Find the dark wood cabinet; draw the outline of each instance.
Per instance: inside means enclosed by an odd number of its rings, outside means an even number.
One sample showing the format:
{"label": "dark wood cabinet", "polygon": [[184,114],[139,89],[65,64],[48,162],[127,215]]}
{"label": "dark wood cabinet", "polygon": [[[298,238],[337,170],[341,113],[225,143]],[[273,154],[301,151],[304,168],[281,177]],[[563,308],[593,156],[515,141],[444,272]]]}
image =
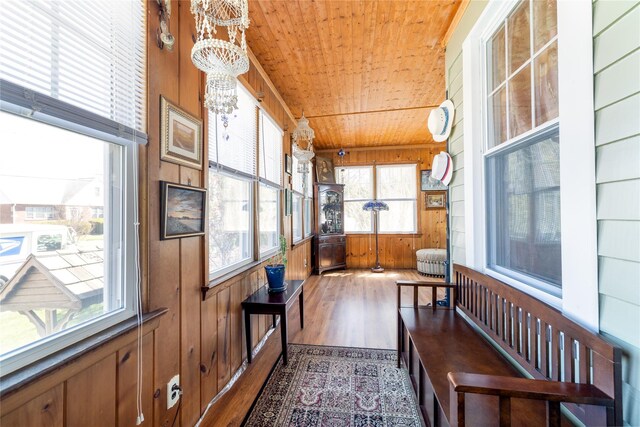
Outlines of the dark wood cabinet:
{"label": "dark wood cabinet", "polygon": [[346,237],[344,233],[344,202],[343,195],[344,185],[340,184],[320,184],[316,183],[314,189],[315,211],[315,222],[316,226],[314,247],[315,257],[315,271],[319,274],[327,270],[335,269],[346,268]]}

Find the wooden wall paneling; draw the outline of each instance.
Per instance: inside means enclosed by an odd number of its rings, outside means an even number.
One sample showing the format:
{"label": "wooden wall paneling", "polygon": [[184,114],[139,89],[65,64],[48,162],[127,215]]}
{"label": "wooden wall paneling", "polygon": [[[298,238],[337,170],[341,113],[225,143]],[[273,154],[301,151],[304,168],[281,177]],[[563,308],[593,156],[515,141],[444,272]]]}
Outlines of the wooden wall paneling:
{"label": "wooden wall paneling", "polygon": [[218,393],[218,316],[217,295],[208,296],[202,303],[201,312],[201,351],[200,370],[201,374],[200,389],[201,394],[200,399],[201,413],[205,410],[212,397]]}
{"label": "wooden wall paneling", "polygon": [[25,426],[34,427],[62,427],[64,422],[64,384],[61,383],[56,386],[24,404],[17,409],[3,415],[0,419],[0,425],[4,427],[21,427]]}
{"label": "wooden wall paneling", "polygon": [[[252,335],[251,339],[252,345],[252,349],[247,349],[250,351],[258,344],[260,335],[259,324],[259,320],[260,316],[255,316],[252,320]],[[252,293],[258,290],[261,285],[258,274],[254,272],[247,280],[250,284],[252,291]]]}
{"label": "wooden wall paneling", "polygon": [[232,374],[238,370],[242,363],[243,331],[243,315],[241,303],[244,298],[243,295],[243,285],[242,281],[238,281],[230,287],[230,301],[231,299],[230,316],[231,350],[230,354],[231,370]]}
{"label": "wooden wall paneling", "polygon": [[[253,287],[250,279],[246,279],[241,282],[242,296],[243,300],[248,297],[253,293]],[[243,323],[243,327],[241,331],[242,337],[241,336],[242,350],[242,360],[245,360],[247,357],[246,338],[245,334],[244,321]]]}
{"label": "wooden wall paneling", "polygon": [[[136,337],[135,332],[128,332],[106,343],[102,346],[89,352],[71,363],[54,370],[50,373],[45,375],[38,380],[24,385],[13,392],[4,396],[0,402],[0,410],[3,415],[10,413],[29,403],[43,394],[54,388],[96,364],[100,362],[106,357],[114,355],[122,348],[134,342]],[[156,318],[144,324],[143,329],[143,334],[153,333],[153,330],[159,326],[159,318]]]}
{"label": "wooden wall paneling", "polygon": [[[71,427],[82,427],[86,426],[99,427],[111,427],[116,425],[116,367],[117,363],[116,354],[114,353],[67,380],[66,387],[65,412],[65,425]],[[134,419],[132,424],[136,424]]]}
{"label": "wooden wall paneling", "polygon": [[[170,411],[166,410],[166,385],[172,376],[180,373],[180,248],[178,240],[159,241],[160,199],[159,180],[179,182],[179,165],[160,161],[160,119],[159,100],[161,94],[173,102],[180,101],[180,52],[182,45],[178,42],[172,51],[158,48],[155,42],[159,26],[157,1],[148,0],[147,48],[148,68],[148,131],[149,141],[147,151],[148,179],[148,214],[146,218],[149,228],[148,274],[149,308],[167,307],[169,311],[161,320],[155,343],[154,366],[154,388],[160,391],[158,398],[154,399],[154,426],[172,422],[177,406]],[[172,4],[172,31],[177,32],[180,19],[180,12],[179,2],[174,0]]]}
{"label": "wooden wall paneling", "polygon": [[181,346],[180,355],[180,383],[183,393],[180,414],[183,425],[194,425],[200,417],[200,392],[201,334],[200,330],[201,322],[201,271],[203,264],[201,255],[202,237],[190,237],[181,239],[180,244],[180,258],[181,262],[180,269],[181,283],[180,302],[181,306],[180,337]]}
{"label": "wooden wall paneling", "polygon": [[[206,264],[203,255],[203,237],[180,238],[180,262],[179,266],[180,276],[180,343],[180,383],[183,392],[180,417],[183,425],[194,425],[200,417],[200,352],[201,338],[200,329],[201,321],[201,292],[203,272]],[[180,166],[180,184],[201,187],[202,172],[188,167]],[[189,99],[195,100],[196,110],[200,111],[198,97],[192,94]],[[188,78],[199,83],[199,73],[195,73]],[[181,89],[181,94],[187,92]],[[185,38],[190,34],[184,34]]]}
{"label": "wooden wall paneling", "polygon": [[[116,355],[117,361],[117,420],[119,426],[128,426],[135,425],[137,414],[137,366],[139,355],[137,345],[137,340],[119,350]],[[151,425],[153,421],[153,350],[154,334],[150,333],[143,336],[142,341],[142,409],[145,419],[143,425]]]}
{"label": "wooden wall paneling", "polygon": [[218,341],[217,345],[218,349],[218,390],[221,390],[231,378],[230,351],[231,330],[230,327],[230,295],[229,288],[226,287],[217,293],[217,315]]}
{"label": "wooden wall paneling", "polygon": [[[191,52],[196,36],[195,21],[190,11],[190,2],[178,1],[179,16],[184,18],[177,21],[178,27],[177,43],[179,44],[179,48],[176,53],[179,57],[179,70],[178,74],[179,78],[178,82],[179,86],[179,102],[181,107],[189,113],[201,119],[204,108],[200,98],[204,88],[201,87],[201,71],[194,66],[191,59]],[[176,31],[174,23],[173,31]],[[177,22],[172,19],[172,23]]]}

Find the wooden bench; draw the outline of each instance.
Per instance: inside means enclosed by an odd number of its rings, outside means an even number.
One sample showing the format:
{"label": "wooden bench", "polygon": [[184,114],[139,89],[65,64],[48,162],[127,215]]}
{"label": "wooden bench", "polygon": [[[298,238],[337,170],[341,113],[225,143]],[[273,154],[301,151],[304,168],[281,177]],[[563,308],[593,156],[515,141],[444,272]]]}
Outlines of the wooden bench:
{"label": "wooden bench", "polygon": [[[499,425],[560,425],[569,422],[571,415],[561,414],[561,405],[586,425],[622,425],[622,400],[621,351],[600,337],[565,317],[557,310],[491,277],[456,264],[453,284],[425,281],[398,281],[398,364],[407,366],[424,419],[430,426]],[[438,287],[449,289],[450,299],[448,308],[434,304],[430,307],[418,306],[418,290],[422,287],[431,288],[432,301],[436,301]],[[413,287],[413,306],[401,307],[402,287]]]}

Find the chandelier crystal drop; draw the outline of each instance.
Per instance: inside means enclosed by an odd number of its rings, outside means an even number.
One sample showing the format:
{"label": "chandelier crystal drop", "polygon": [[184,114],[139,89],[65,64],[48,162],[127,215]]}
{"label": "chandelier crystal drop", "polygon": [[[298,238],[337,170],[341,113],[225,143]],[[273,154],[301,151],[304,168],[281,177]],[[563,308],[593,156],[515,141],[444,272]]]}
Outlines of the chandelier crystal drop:
{"label": "chandelier crystal drop", "polygon": [[237,100],[238,102],[236,83],[236,79],[230,75],[223,73],[207,73],[206,94],[204,102],[204,106],[214,113],[222,115],[223,123],[225,127],[228,125],[227,116],[237,109]]}
{"label": "chandelier crystal drop", "polygon": [[[191,0],[191,11],[195,18],[197,38],[191,53],[192,61],[196,67],[207,74],[207,79],[204,104],[206,108],[217,114],[221,114],[224,126],[228,126],[228,116],[237,108],[236,78],[249,70],[245,32],[249,25],[248,8],[248,0]],[[218,38],[218,27],[226,27],[229,41]],[[240,39],[237,45],[239,32]]]}

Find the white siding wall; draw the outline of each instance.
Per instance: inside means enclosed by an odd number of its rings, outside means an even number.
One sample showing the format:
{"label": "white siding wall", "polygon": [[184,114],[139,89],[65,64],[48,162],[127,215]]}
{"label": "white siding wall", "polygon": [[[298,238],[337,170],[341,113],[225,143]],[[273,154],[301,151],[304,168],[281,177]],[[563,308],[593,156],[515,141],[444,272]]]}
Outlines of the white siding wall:
{"label": "white siding wall", "polygon": [[593,6],[594,61],[594,95],[595,111],[597,206],[599,273],[600,330],[624,349],[623,370],[624,419],[630,425],[640,425],[640,2],[597,0]]}
{"label": "white siding wall", "polygon": [[448,43],[445,57],[448,98],[453,101],[455,108],[455,116],[451,134],[448,143],[448,151],[452,157],[454,166],[454,172],[450,187],[450,212],[449,221],[451,253],[452,263],[466,264],[465,249],[465,219],[464,196],[464,159],[463,112],[462,43],[484,9],[487,3],[486,1],[472,1],[468,6],[463,16]]}
{"label": "white siding wall", "polygon": [[464,206],[464,157],[463,149],[464,145],[463,134],[462,57],[461,52],[447,69],[448,83],[448,97],[453,101],[455,108],[454,122],[448,144],[448,151],[453,160],[454,172],[450,187],[450,230],[451,258],[454,263],[465,264],[465,229]]}

